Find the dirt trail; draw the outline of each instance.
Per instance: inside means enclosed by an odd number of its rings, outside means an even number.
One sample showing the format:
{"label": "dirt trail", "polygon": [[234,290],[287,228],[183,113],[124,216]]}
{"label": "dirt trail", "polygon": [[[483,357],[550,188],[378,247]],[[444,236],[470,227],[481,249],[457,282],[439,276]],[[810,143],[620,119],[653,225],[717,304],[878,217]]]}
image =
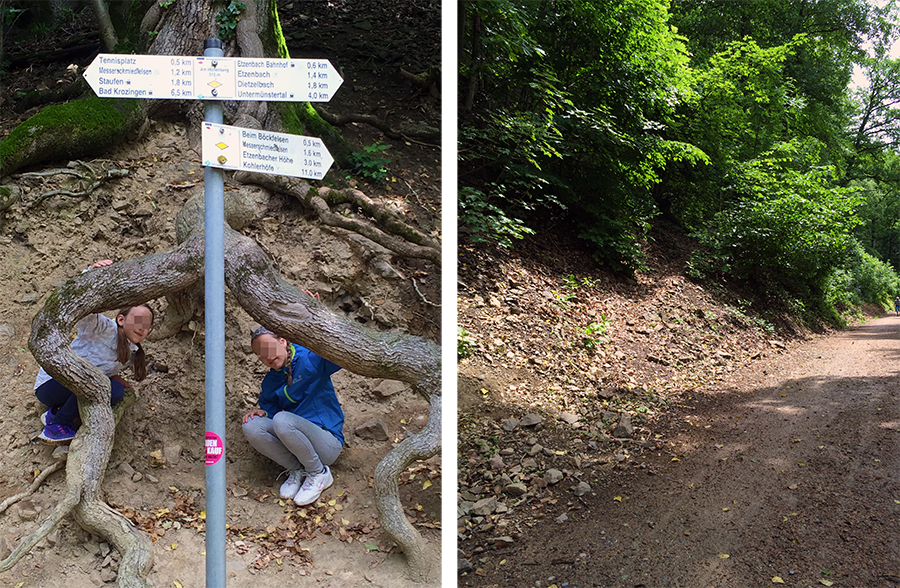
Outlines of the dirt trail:
{"label": "dirt trail", "polygon": [[654,429],[658,450],[636,458],[626,471],[585,470],[593,491],[578,499],[569,492],[545,503],[543,518],[520,519],[512,546],[477,553],[473,562],[481,571],[460,577],[460,586],[658,587],[683,586],[732,588],[778,584],[802,587],[822,586],[883,587],[900,586],[900,356],[900,317],[890,316],[804,343],[784,354],[748,364],[714,390],[684,398],[667,422]]}

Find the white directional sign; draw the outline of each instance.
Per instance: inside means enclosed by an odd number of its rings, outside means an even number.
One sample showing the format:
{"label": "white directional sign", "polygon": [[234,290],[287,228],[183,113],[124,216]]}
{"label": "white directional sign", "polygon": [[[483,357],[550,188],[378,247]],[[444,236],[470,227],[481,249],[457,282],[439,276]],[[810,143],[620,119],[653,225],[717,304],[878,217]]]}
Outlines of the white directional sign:
{"label": "white directional sign", "polygon": [[322,179],[334,161],[320,138],[280,133],[202,122],[202,153],[203,165],[227,169],[242,170],[312,179]]}
{"label": "white directional sign", "polygon": [[316,102],[328,102],[344,80],[327,59],[277,59],[108,54],[99,54],[85,72],[84,78],[99,97],[145,98],[150,99],[179,99]]}

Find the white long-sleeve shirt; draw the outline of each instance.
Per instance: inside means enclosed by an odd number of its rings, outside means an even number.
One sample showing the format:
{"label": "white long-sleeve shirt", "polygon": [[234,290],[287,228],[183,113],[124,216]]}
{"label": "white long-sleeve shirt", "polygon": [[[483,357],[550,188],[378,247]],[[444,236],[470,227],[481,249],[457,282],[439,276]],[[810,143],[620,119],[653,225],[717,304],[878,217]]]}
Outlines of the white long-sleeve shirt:
{"label": "white long-sleeve shirt", "polygon": [[[124,365],[117,360],[118,326],[116,321],[100,313],[86,316],[77,323],[77,334],[71,345],[74,352],[78,355],[99,368],[109,377],[119,374],[124,367],[131,364],[131,359]],[[36,389],[52,378],[42,367],[37,376],[34,387]],[[139,347],[129,341],[132,353]]]}

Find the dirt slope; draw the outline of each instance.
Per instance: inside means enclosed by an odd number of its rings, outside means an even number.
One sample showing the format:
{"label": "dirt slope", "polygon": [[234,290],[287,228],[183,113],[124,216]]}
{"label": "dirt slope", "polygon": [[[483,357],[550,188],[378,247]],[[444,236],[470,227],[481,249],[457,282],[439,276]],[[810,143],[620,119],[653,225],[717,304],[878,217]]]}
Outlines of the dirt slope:
{"label": "dirt slope", "polygon": [[[226,365],[227,523],[230,527],[226,556],[229,586],[288,587],[303,582],[346,588],[406,586],[404,558],[387,541],[377,524],[371,478],[376,463],[398,441],[425,424],[429,406],[400,382],[371,380],[341,371],[333,379],[345,412],[346,448],[333,467],[335,482],[316,506],[300,509],[277,499],[279,468],[250,449],[240,431],[240,418],[255,404],[264,370],[246,342],[252,320],[226,293]],[[82,199],[55,196],[32,208],[29,203],[58,184],[57,178],[12,180],[23,190],[11,207],[0,212],[0,383],[3,389],[0,438],[0,500],[26,489],[36,473],[52,463],[51,449],[36,443],[41,407],[31,390],[38,367],[26,348],[33,317],[51,291],[98,258],[120,260],[170,249],[175,243],[174,217],[187,199],[203,191],[199,146],[190,144],[184,124],[153,120],[144,137],[84,163],[94,167],[128,169],[128,176],[108,183]],[[104,485],[108,501],[155,538],[155,566],[149,577],[157,586],[199,588],[205,585],[205,548],[200,515],[205,506],[203,314],[170,339],[145,343],[150,368],[147,380],[136,385],[140,397],[121,423]],[[226,189],[251,191],[259,201],[261,216],[245,230],[268,251],[283,277],[297,287],[315,291],[332,310],[376,329],[408,332],[439,341],[440,311],[422,299],[439,300],[441,272],[430,264],[399,259],[392,261],[406,276],[416,277],[419,294],[411,281],[381,277],[367,261],[372,245],[343,231],[321,227],[296,201],[284,196],[265,197],[258,189],[226,182]],[[401,3],[382,3],[377,11],[352,10],[348,3],[293,3],[281,13],[295,57],[307,57],[314,48],[333,50],[346,81],[329,107],[335,114],[374,114],[392,124],[409,120],[438,126],[439,101],[396,76],[400,65],[417,72],[439,55],[439,36],[423,34],[439,27],[439,8],[432,2],[416,3],[410,16]],[[358,151],[377,142],[388,145],[385,182],[370,182],[334,168],[325,183],[341,188],[351,183],[438,236],[440,223],[439,147],[422,142],[390,140],[369,125],[353,124],[342,131]],[[11,571],[0,575],[0,586],[59,588],[114,585],[119,556],[68,520]],[[403,474],[401,493],[410,517],[430,542],[439,542],[441,480],[436,458]],[[0,557],[5,557],[22,536],[39,527],[64,493],[64,475],[57,472],[29,499],[0,514]],[[2,103],[17,104],[18,90],[59,83],[68,63],[38,63],[32,69],[9,72]],[[415,55],[406,59],[386,30],[412,19],[421,25]],[[0,135],[37,110],[36,106],[1,120]],[[386,429],[364,427],[372,419],[379,419]],[[33,171],[67,167],[63,160]],[[165,300],[152,301],[155,310],[165,312]],[[381,56],[372,47],[394,48]]]}
{"label": "dirt slope", "polygon": [[[680,334],[646,346],[647,339],[672,328],[653,329],[642,310],[632,319],[621,318],[623,303],[660,305],[660,293],[678,279],[675,272],[636,277],[651,293],[639,300],[609,292],[593,301],[597,310],[617,304],[620,311],[610,313],[606,358],[578,359],[577,355],[557,353],[557,366],[569,366],[573,381],[566,389],[549,371],[541,377],[539,362],[516,364],[516,350],[528,338],[510,337],[507,346],[514,353],[489,362],[480,348],[461,365],[460,550],[463,558],[459,586],[657,587],[692,586],[735,588],[772,585],[813,586],[890,587],[900,585],[900,403],[897,396],[900,373],[900,317],[886,317],[836,333],[782,341],[758,334],[749,325],[734,325],[734,333],[707,341],[709,362],[664,365],[646,357],[683,346],[711,325],[702,321],[691,326],[692,335]],[[461,323],[473,332],[472,339],[499,347],[505,296],[499,288],[496,305],[484,304],[479,322],[463,311]],[[544,272],[548,291],[564,292],[559,277],[575,267],[556,267]],[[524,311],[519,332],[557,324],[549,314],[539,321]],[[703,312],[722,315],[722,300],[695,298],[696,306],[717,303]],[[529,262],[514,255],[493,266],[499,271]],[[628,352],[628,338],[645,342],[644,354]],[[634,430],[616,429],[623,414]],[[582,312],[579,306],[566,314],[570,322]],[[526,427],[526,412],[541,422]],[[501,315],[501,320],[484,319],[486,314]],[[598,361],[597,377],[587,376]],[[672,370],[658,378],[660,367]]]}

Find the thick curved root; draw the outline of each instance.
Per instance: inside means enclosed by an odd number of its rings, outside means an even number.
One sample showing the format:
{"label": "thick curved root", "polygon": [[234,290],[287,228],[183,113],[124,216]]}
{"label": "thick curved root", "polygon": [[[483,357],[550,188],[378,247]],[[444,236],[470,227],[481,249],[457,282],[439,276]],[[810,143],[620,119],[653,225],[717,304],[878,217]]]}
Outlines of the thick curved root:
{"label": "thick curved root", "polygon": [[440,444],[441,396],[432,396],[431,401],[431,408],[428,426],[420,432],[404,440],[380,461],[375,471],[374,487],[380,523],[391,538],[403,551],[407,558],[411,579],[417,582],[426,582],[433,571],[432,567],[434,558],[430,556],[421,535],[407,519],[400,502],[398,480],[400,475],[413,461],[427,459],[437,454]]}
{"label": "thick curved root", "polygon": [[80,525],[89,531],[102,537],[115,547],[123,557],[119,567],[117,584],[119,588],[149,588],[152,584],[147,577],[152,566],[153,556],[151,545],[147,538],[134,528],[130,521],[101,501],[95,500],[80,504],[75,508],[73,515]]}

